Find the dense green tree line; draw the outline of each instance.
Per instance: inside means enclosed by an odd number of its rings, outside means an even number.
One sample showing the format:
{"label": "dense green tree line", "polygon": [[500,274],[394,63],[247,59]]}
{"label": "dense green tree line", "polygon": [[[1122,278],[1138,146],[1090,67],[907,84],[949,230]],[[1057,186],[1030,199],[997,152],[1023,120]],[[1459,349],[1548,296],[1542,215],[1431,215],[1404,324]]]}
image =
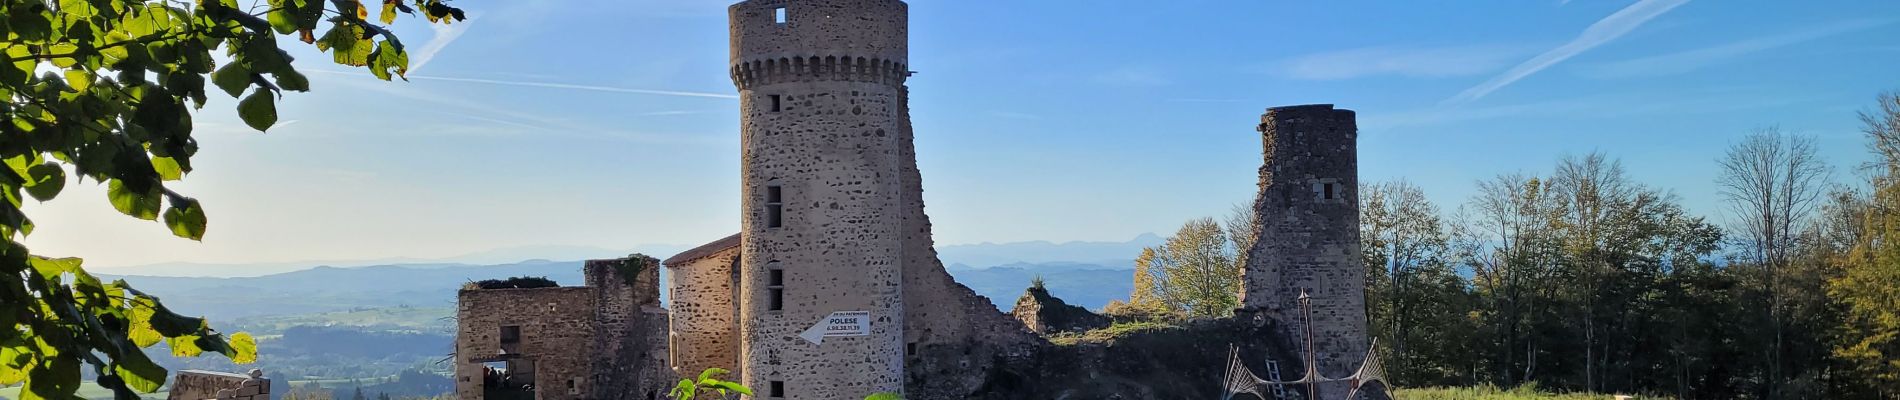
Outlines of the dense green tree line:
{"label": "dense green tree line", "polygon": [[[1670,190],[1637,182],[1611,154],[1593,153],[1562,157],[1548,172],[1503,174],[1476,182],[1476,194],[1450,210],[1433,203],[1422,188],[1403,180],[1365,184],[1360,189],[1362,243],[1371,331],[1381,341],[1390,374],[1400,386],[1532,386],[1554,390],[1654,394],[1689,399],[1900,398],[1900,246],[1891,237],[1900,237],[1900,95],[1887,94],[1862,118],[1870,149],[1881,157],[1871,165],[1831,165],[1819,155],[1812,138],[1764,128],[1731,144],[1714,178],[1726,207],[1719,215],[1691,214]],[[1249,233],[1233,230],[1253,226],[1244,208],[1222,224],[1208,218],[1190,221],[1163,245],[1145,250],[1136,261],[1135,292],[1128,303],[1112,303],[1106,311],[1123,319],[1170,319],[1223,316],[1232,305]]]}
{"label": "dense green tree line", "polygon": [[[1863,114],[1871,149],[1884,157],[1873,166],[1832,166],[1819,157],[1811,139],[1765,128],[1731,145],[1716,179],[1728,211],[1715,217],[1690,214],[1668,190],[1636,183],[1611,155],[1596,153],[1562,158],[1548,174],[1506,174],[1478,182],[1476,195],[1448,213],[1427,199],[1422,189],[1403,181],[1369,184],[1361,189],[1363,245],[1373,332],[1384,342],[1389,369],[1401,386],[1533,384],[1563,390],[1657,394],[1696,399],[1765,398],[1895,398],[1900,392],[1900,247],[1886,237],[1900,227],[1900,97],[1885,95],[1878,110]],[[1865,179],[1832,179],[1839,170],[1854,171]]]}

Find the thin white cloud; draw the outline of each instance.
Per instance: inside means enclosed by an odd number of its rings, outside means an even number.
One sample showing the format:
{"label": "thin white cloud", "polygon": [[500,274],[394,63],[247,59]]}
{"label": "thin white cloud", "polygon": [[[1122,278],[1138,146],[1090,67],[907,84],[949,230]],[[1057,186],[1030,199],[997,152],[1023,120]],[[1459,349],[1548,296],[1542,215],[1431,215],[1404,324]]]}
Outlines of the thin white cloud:
{"label": "thin white cloud", "polygon": [[1651,20],[1690,1],[1686,0],[1641,0],[1602,19],[1588,27],[1571,41],[1532,58],[1487,81],[1466,90],[1442,102],[1441,104],[1462,104],[1481,98],[1495,91],[1577,55],[1620,38]]}
{"label": "thin white cloud", "polygon": [[[737,95],[718,93],[629,88],[608,86],[572,84],[530,81],[430,76],[422,75],[410,75],[406,78],[413,80],[427,80],[530,87],[582,90],[620,93],[688,97],[730,99],[738,99]],[[351,72],[325,70],[315,70],[309,72],[350,75],[355,73]]]}
{"label": "thin white cloud", "polygon": [[513,81],[486,79],[426,76],[412,76],[408,79],[445,81],[531,87],[582,90],[621,93],[687,97],[730,99],[737,99],[738,95],[719,93],[679,91],[627,88],[607,86],[525,81]]}
{"label": "thin white cloud", "polygon": [[462,109],[465,113],[438,109],[434,111],[463,118],[511,127],[519,129],[503,129],[499,126],[487,126],[488,131],[484,132],[479,129],[459,128],[451,132],[439,132],[459,135],[478,134],[507,135],[513,134],[558,135],[563,136],[612,139],[648,143],[670,143],[703,144],[716,142],[729,135],[683,134],[636,132],[605,128],[584,124],[569,118],[517,111],[510,108],[497,106],[487,102],[437,94],[372,80],[366,76],[332,71],[320,71],[326,73],[357,76],[363,79],[340,79],[335,82],[354,87],[382,93]]}
{"label": "thin white cloud", "polygon": [[1517,46],[1484,45],[1480,46],[1417,47],[1413,46],[1385,46],[1351,49],[1306,55],[1289,60],[1274,68],[1278,74],[1289,78],[1308,80],[1337,80],[1386,75],[1425,78],[1468,76],[1494,72],[1508,65],[1515,59],[1532,52]]}
{"label": "thin white cloud", "polygon": [[479,19],[478,14],[456,24],[429,24],[434,33],[430,41],[410,54],[412,62],[407,73],[414,73],[419,71],[425,66],[441,51],[457,39],[473,25]]}
{"label": "thin white cloud", "polygon": [[1633,117],[1661,114],[1689,114],[1730,112],[1781,107],[1822,101],[1817,97],[1790,96],[1741,88],[1726,88],[1679,95],[1656,93],[1631,93],[1558,99],[1527,103],[1472,107],[1440,105],[1418,109],[1385,111],[1360,109],[1360,127],[1365,130],[1375,130],[1448,125],[1507,118],[1550,120]]}
{"label": "thin white cloud", "polygon": [[1764,51],[1889,24],[1892,20],[1854,20],[1835,23],[1777,35],[1752,38],[1720,45],[1675,53],[1652,56],[1604,64],[1585,73],[1600,78],[1616,78],[1671,75],[1689,72],[1735,58]]}
{"label": "thin white cloud", "polygon": [[683,115],[702,114],[707,112],[705,111],[694,111],[674,110],[672,111],[661,111],[647,112],[636,114],[638,116],[672,116]]}

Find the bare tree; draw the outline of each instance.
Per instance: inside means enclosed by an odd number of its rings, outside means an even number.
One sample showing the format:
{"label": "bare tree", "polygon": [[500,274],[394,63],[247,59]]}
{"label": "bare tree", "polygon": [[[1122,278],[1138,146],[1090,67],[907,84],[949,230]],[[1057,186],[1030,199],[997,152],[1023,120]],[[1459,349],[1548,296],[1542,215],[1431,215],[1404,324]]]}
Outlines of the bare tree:
{"label": "bare tree", "polygon": [[[1775,336],[1768,352],[1767,396],[1774,397],[1779,380],[1783,341],[1783,303],[1777,285],[1783,270],[1792,262],[1800,235],[1817,210],[1825,193],[1830,169],[1818,155],[1813,138],[1787,134],[1773,127],[1756,131],[1729,148],[1725,156],[1718,160],[1721,170],[1717,182],[1732,215],[1731,228],[1742,241],[1742,257],[1762,268],[1764,293],[1768,300],[1767,311]],[[1894,143],[1876,144],[1877,148],[1886,149]]]}
{"label": "bare tree", "polygon": [[1878,111],[1862,112],[1858,114],[1864,125],[1863,131],[1869,136],[1871,151],[1883,157],[1882,172],[1889,172],[1900,167],[1900,92],[1887,92],[1878,97]]}
{"label": "bare tree", "polygon": [[[1247,254],[1257,240],[1256,230],[1260,222],[1258,210],[1254,208],[1252,202],[1234,204],[1224,222],[1224,230],[1232,246],[1238,253],[1236,260],[1236,273],[1245,267]],[[1237,292],[1242,289],[1236,288]]]}

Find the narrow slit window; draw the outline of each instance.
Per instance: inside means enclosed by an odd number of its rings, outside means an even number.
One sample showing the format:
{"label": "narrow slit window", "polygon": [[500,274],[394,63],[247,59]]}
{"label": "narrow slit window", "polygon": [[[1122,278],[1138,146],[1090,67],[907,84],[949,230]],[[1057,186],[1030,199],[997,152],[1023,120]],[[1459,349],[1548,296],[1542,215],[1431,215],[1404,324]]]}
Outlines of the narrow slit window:
{"label": "narrow slit window", "polygon": [[1332,200],[1336,198],[1336,191],[1335,184],[1331,183],[1325,183],[1323,189],[1324,199],[1328,200]]}
{"label": "narrow slit window", "polygon": [[783,310],[785,271],[778,266],[776,262],[768,263],[767,269],[768,271],[767,289],[768,293],[768,310],[775,311]]}
{"label": "narrow slit window", "polygon": [[773,94],[774,95],[769,95],[770,109],[771,112],[780,112],[782,109],[782,100],[781,95]]}
{"label": "narrow slit window", "polygon": [[770,381],[769,386],[769,392],[768,390],[769,397],[780,398],[785,397],[785,386],[783,381]]}
{"label": "narrow slit window", "polygon": [[783,24],[787,23],[788,19],[788,13],[786,7],[778,7],[774,9],[775,22],[779,24]]}
{"label": "narrow slit window", "polygon": [[766,187],[765,210],[766,227],[771,228],[780,228],[783,224],[782,210],[783,211],[782,187],[774,185]]}

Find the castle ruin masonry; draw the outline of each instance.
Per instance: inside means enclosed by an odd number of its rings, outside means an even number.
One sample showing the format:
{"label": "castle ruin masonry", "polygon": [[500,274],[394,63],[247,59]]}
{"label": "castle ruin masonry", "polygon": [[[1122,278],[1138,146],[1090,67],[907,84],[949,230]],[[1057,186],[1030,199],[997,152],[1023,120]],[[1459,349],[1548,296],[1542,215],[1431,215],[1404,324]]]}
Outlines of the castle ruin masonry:
{"label": "castle ruin masonry", "polygon": [[[1272,322],[1285,349],[1303,349],[1307,326],[1298,300],[1303,293],[1311,296],[1311,322],[1319,373],[1334,378],[1352,375],[1369,346],[1364,294],[1364,271],[1360,243],[1355,112],[1326,105],[1305,105],[1271,108],[1262,117],[1258,130],[1262,136],[1264,163],[1260,170],[1259,192],[1254,206],[1258,215],[1253,248],[1247,250],[1238,316]],[[1345,393],[1344,384],[1321,386],[1328,393]]]}

